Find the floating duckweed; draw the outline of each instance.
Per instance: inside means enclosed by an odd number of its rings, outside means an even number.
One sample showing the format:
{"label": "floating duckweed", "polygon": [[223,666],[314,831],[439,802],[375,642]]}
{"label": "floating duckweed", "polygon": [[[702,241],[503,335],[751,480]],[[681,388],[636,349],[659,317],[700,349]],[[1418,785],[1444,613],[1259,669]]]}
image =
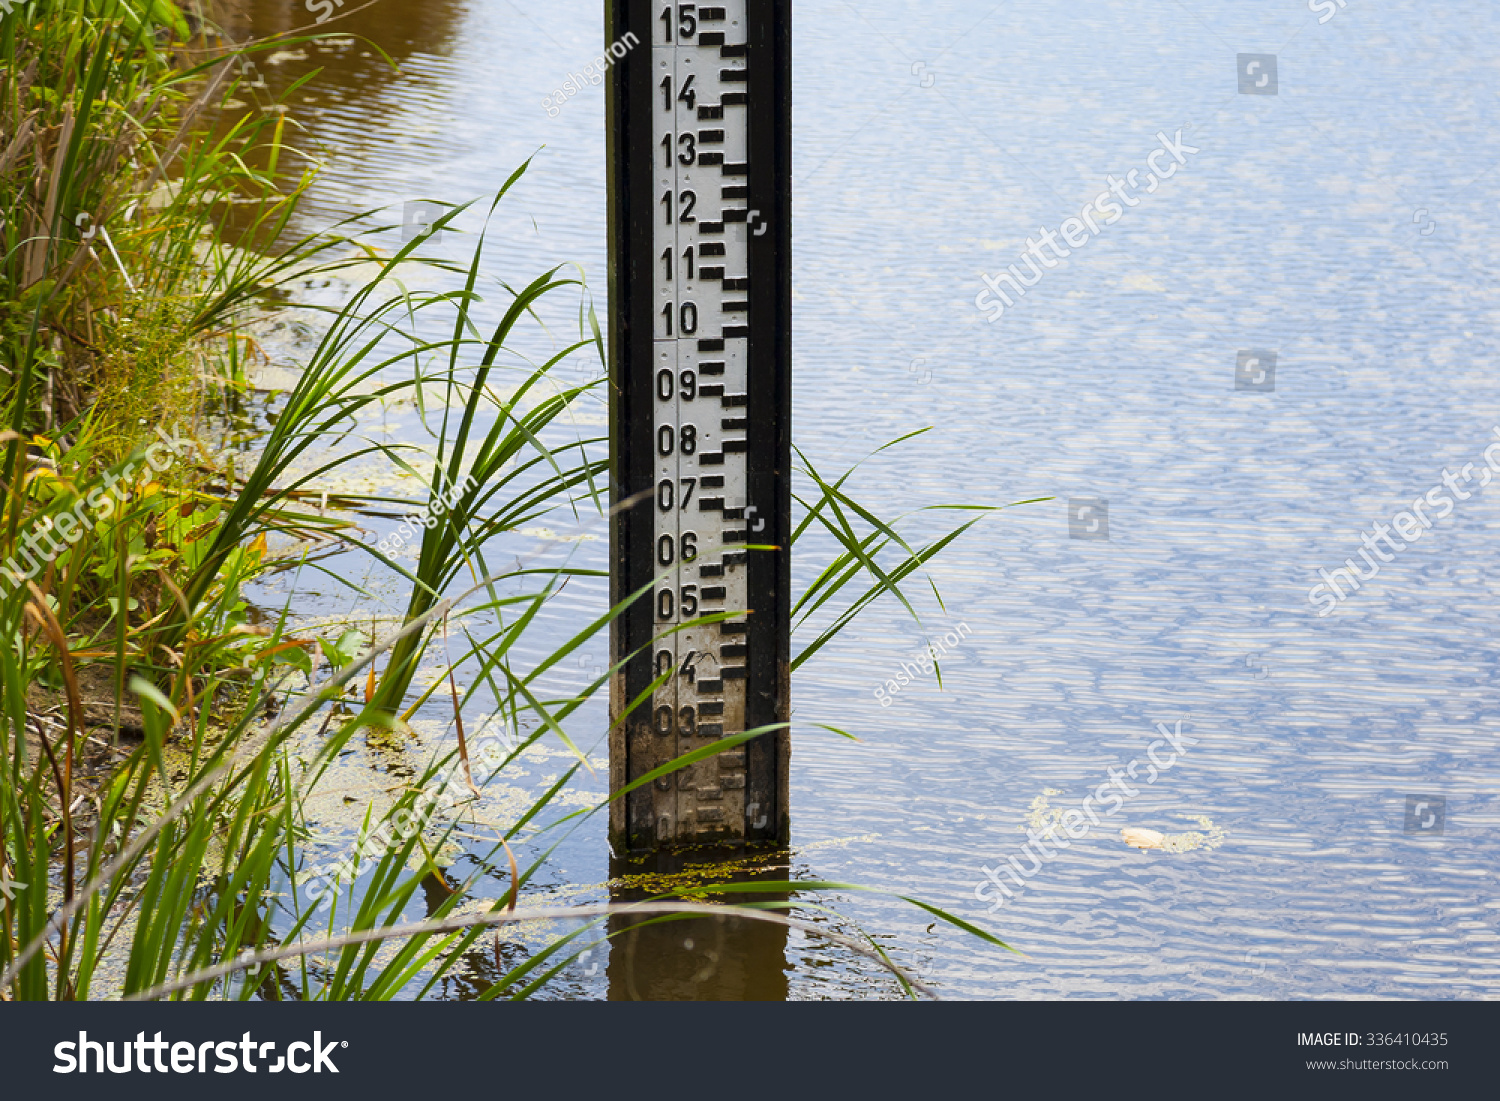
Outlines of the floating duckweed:
{"label": "floating duckweed", "polygon": [[1179,815],[1175,817],[1197,823],[1204,832],[1191,831],[1179,834],[1167,834],[1162,847],[1168,851],[1183,852],[1199,848],[1210,850],[1220,847],[1228,836],[1228,831],[1214,824],[1208,816],[1200,815]]}
{"label": "floating duckweed", "polygon": [[1063,794],[1061,789],[1044,788],[1042,793],[1033,799],[1030,805],[1025,825],[1018,828],[1024,833],[1028,828],[1042,831],[1049,825],[1061,825],[1063,811],[1050,806],[1049,797]]}

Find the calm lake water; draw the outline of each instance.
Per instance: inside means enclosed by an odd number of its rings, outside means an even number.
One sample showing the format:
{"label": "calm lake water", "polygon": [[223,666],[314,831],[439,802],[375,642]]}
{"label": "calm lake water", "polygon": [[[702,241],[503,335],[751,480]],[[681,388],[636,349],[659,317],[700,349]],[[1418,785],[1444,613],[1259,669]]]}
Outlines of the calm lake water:
{"label": "calm lake water", "polygon": [[[853,493],[887,516],[930,504],[1056,499],[999,512],[942,555],[932,572],[947,609],[921,607],[932,636],[965,630],[936,677],[897,679],[923,635],[895,602],[882,602],[796,676],[790,874],[909,893],[987,926],[1027,955],[989,948],[896,901],[840,896],[835,905],[944,996],[968,998],[1475,998],[1500,994],[1500,813],[1499,489],[1479,486],[1486,447],[1500,441],[1494,225],[1500,148],[1500,8],[1482,3],[1350,2],[1323,25],[1303,2],[801,3],[795,21],[795,439],[819,469],[841,471],[896,435],[935,428],[863,466]],[[321,66],[294,109],[303,149],[327,162],[301,216],[309,230],[370,206],[489,197],[523,160],[533,164],[491,219],[487,275],[521,284],[560,262],[581,265],[603,316],[605,274],[604,93],[590,86],[549,115],[542,101],[593,58],[604,38],[599,3],[382,2],[322,29],[370,38],[400,66],[351,37],[300,48],[260,64],[273,88]],[[816,939],[712,926],[623,938],[572,968],[554,996],[899,997],[891,978]],[[1020,854],[1027,825],[1077,805],[1136,760],[1123,808],[1052,859],[995,915],[974,895],[983,867]],[[602,901],[610,874],[601,816],[562,844],[533,888],[535,901]],[[992,324],[973,304],[983,276],[1015,263],[1042,229],[1086,237]],[[1324,617],[1309,599],[1320,569],[1364,563],[1361,540],[1432,490],[1417,543],[1373,543],[1380,572]],[[605,607],[604,586],[573,583],[550,607],[537,656]],[[1063,223],[1135,170],[1134,204],[1093,235]],[[297,610],[331,618],[363,607],[329,581],[303,573]],[[312,21],[299,4],[253,2],[237,38]],[[1148,785],[1147,749],[1177,722],[1193,744]],[[1122,825],[1179,837],[1141,852],[1121,843]],[[571,728],[602,756],[603,703]],[[834,548],[812,539],[796,560],[804,584]],[[532,792],[562,770],[561,752],[514,781]],[[575,562],[604,567],[604,540],[579,542]],[[605,658],[602,641],[570,674],[580,685]],[[559,341],[577,331],[576,301],[557,312]],[[473,238],[453,235],[440,251],[463,261]],[[374,576],[371,591],[404,604],[395,582]],[[260,591],[267,606],[287,599],[285,578]],[[1145,176],[1171,163],[1178,169],[1147,195]],[[579,784],[580,801],[604,790],[602,771]],[[597,359],[579,355],[566,371],[597,374]],[[816,728],[820,721],[857,733],[857,745]]]}

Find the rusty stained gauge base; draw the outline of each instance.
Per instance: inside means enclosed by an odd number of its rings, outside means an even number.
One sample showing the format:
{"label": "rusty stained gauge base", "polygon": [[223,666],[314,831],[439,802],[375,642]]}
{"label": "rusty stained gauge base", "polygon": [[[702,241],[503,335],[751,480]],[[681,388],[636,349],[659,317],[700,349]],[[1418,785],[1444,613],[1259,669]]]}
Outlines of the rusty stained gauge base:
{"label": "rusty stained gauge base", "polygon": [[[629,662],[611,683],[611,792],[680,755],[742,731],[786,721],[789,709],[790,361],[790,3],[733,0],[717,5],[674,4],[656,0],[616,0],[605,7],[608,39],[629,48],[611,69],[607,99],[610,257],[609,359],[612,504],[641,499],[613,515],[611,534],[611,589],[615,603],[649,587],[612,626],[612,654]],[[634,790],[612,805],[611,842],[617,852],[787,840],[789,736],[782,728]],[[667,679],[621,721],[624,713],[663,674]],[[724,622],[692,624],[697,617],[727,613]]]}

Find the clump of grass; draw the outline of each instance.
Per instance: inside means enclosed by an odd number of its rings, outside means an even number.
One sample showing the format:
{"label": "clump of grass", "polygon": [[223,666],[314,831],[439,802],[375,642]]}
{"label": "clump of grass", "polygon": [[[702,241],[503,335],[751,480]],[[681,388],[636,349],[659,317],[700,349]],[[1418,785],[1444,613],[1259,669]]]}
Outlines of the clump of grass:
{"label": "clump of grass", "polygon": [[[0,15],[0,271],[0,425],[0,562],[34,563],[37,533],[90,518],[85,531],[30,574],[49,600],[60,631],[88,658],[112,657],[117,712],[127,673],[138,673],[164,689],[175,706],[189,706],[202,672],[243,666],[255,642],[238,589],[264,560],[263,547],[242,529],[215,551],[209,571],[199,569],[213,532],[233,515],[235,489],[204,455],[175,457],[165,468],[144,463],[159,425],[192,437],[212,390],[244,377],[242,321],[266,296],[296,276],[337,271],[358,259],[346,254],[351,241],[336,230],[277,246],[311,176],[287,173],[286,113],[263,101],[208,126],[240,93],[239,52],[190,48],[188,23],[169,0],[26,0]],[[87,503],[89,494],[124,486],[106,510]],[[295,516],[281,515],[282,530],[304,530]]]}
{"label": "clump of grass", "polygon": [[[264,43],[233,51],[189,49],[187,22],[170,0],[26,0],[0,15],[0,233],[0,330],[7,373],[1,390],[14,432],[68,425],[81,436],[94,435],[98,457],[118,460],[143,438],[138,424],[173,407],[235,336],[235,327],[266,293],[321,261],[332,271],[354,261],[328,259],[349,243],[337,233],[304,238],[274,249],[312,175],[288,173],[287,115],[269,101],[230,111],[243,81],[236,66],[243,53],[269,48]],[[227,120],[211,129],[205,119],[227,113]]]}

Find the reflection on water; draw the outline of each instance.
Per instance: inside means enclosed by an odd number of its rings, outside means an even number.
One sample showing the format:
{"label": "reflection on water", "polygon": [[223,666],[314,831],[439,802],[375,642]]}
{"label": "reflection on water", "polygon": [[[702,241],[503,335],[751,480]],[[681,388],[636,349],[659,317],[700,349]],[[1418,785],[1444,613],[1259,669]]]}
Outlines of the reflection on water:
{"label": "reflection on water", "polygon": [[[365,165],[401,155],[396,150],[418,151],[411,141],[442,130],[435,116],[443,105],[424,97],[422,73],[428,58],[451,50],[465,6],[456,0],[434,0],[420,4],[382,3],[360,9],[356,4],[341,18],[320,25],[300,1],[220,0],[214,24],[223,43],[247,44],[317,35],[318,39],[253,50],[237,73],[242,82],[234,110],[225,112],[218,125],[227,128],[241,113],[274,109],[293,82],[317,70],[313,83],[295,93],[286,140],[285,170],[317,169],[328,184],[350,172],[356,180]],[[303,209],[302,232],[324,228],[356,211],[319,201],[327,193],[321,188]],[[230,224],[243,229],[250,211],[232,211]]]}
{"label": "reflection on water", "polygon": [[[654,918],[617,916],[610,919],[607,979],[609,1000],[785,1000],[788,992],[786,969],[787,929],[782,925],[723,917]],[[757,853],[739,870],[711,854],[699,856],[659,854],[628,861],[613,861],[611,902],[629,902],[650,898],[668,890],[682,890],[702,882],[739,883],[787,880],[791,863],[773,853]],[[769,893],[750,896],[708,895],[702,901],[774,902],[787,900],[788,894]]]}
{"label": "reflection on water", "polygon": [[[882,702],[875,693],[923,641],[899,610],[881,605],[800,671],[795,688],[793,873],[908,892],[993,927],[1027,957],[985,949],[901,904],[862,897],[839,905],[937,990],[956,997],[1477,997],[1500,988],[1498,635],[1497,492],[1478,492],[1325,619],[1308,604],[1308,589],[1371,528],[1480,453],[1499,423],[1495,262],[1481,232],[1494,213],[1500,8],[1449,4],[1441,21],[1413,0],[1349,9],[1325,27],[1297,4],[987,1],[798,7],[795,56],[797,441],[820,468],[841,469],[896,435],[939,426],[863,467],[852,489],[886,514],[933,502],[1058,498],[1001,514],[947,551],[935,571],[950,617],[974,630],[942,668]],[[324,68],[295,112],[309,156],[327,156],[303,229],[381,204],[490,195],[529,156],[533,167],[496,212],[489,277],[523,281],[558,263],[580,263],[602,308],[604,226],[602,93],[586,88],[549,119],[541,100],[598,51],[602,25],[595,0],[529,6],[474,0],[465,5],[383,3],[327,28],[342,37],[265,60],[273,88]],[[798,935],[709,923],[638,926],[564,979],[561,997],[895,996],[890,980]],[[980,868],[1018,850],[1037,791],[1076,806],[1112,768],[1144,754],[1154,726],[1189,714],[1193,751],[1100,833],[1071,845],[993,918],[971,894]],[[1198,151],[1175,177],[1044,275],[994,326],[972,305],[980,281],[1070,216],[1179,128]],[[602,823],[590,823],[559,847],[528,891],[536,900],[600,901],[610,890]],[[604,608],[604,588],[578,582],[548,606],[537,652]],[[1119,839],[1123,826],[1168,835],[1201,818],[1224,832],[1218,847],[1136,850]],[[1236,53],[1277,53],[1278,95],[1238,94]],[[1108,538],[1070,538],[1068,498],[1108,501]],[[1408,831],[1404,809],[1412,793],[1447,800],[1442,834]],[[1274,390],[1235,389],[1246,350],[1276,352]],[[296,20],[296,7],[256,0],[238,28],[259,34]],[[320,614],[346,611],[350,598],[329,586],[305,599]],[[503,961],[546,942],[540,934],[489,945]],[[812,541],[793,566],[804,584],[829,548]],[[858,747],[817,732],[815,720],[857,732]],[[603,543],[590,543],[575,564],[604,566]],[[395,72],[354,33],[373,38],[400,63]],[[473,241],[459,233],[442,247],[461,260]],[[576,730],[605,729],[602,702]],[[603,794],[603,774],[580,778],[582,791]]]}

